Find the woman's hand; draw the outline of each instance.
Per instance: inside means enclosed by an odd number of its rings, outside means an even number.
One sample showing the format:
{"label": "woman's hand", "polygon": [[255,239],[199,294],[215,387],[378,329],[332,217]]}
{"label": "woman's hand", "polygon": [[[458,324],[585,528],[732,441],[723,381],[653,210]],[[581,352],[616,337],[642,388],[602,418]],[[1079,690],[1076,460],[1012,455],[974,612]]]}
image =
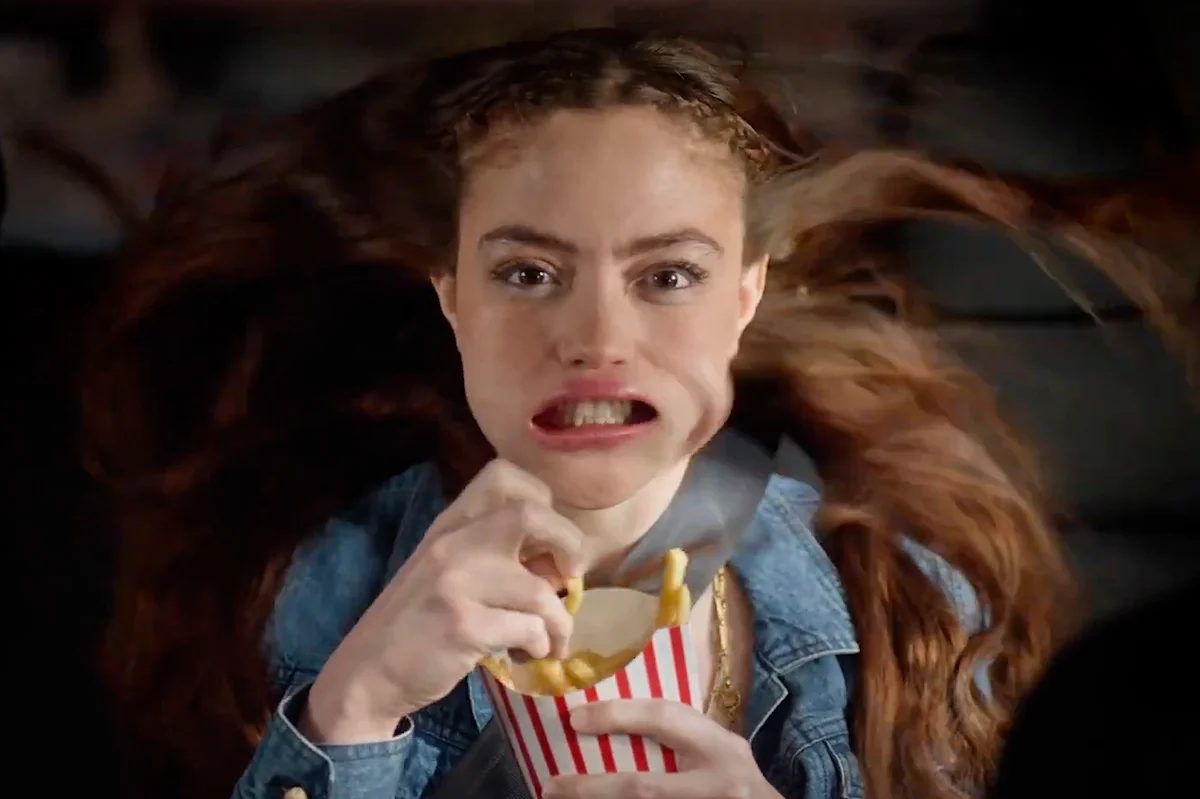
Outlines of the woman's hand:
{"label": "woman's hand", "polygon": [[[548,576],[559,582],[581,571],[582,536],[577,527],[552,510],[550,492],[543,483],[509,463],[497,460],[488,465],[431,527],[416,550],[333,653],[311,689],[302,725],[307,736],[322,743],[347,744],[390,739],[404,717],[444,697],[487,655],[498,650],[520,649],[533,657],[564,656],[573,623]],[[527,561],[532,557],[551,565],[535,575]]]}
{"label": "woman's hand", "polygon": [[676,751],[679,773],[629,773],[561,776],[548,781],[543,799],[744,799],[782,799],[763,776],[754,760],[749,744],[745,739],[723,728],[696,709],[678,702],[639,699],[605,701],[577,707],[571,712],[571,724],[577,732],[594,735],[607,734],[641,735]]}

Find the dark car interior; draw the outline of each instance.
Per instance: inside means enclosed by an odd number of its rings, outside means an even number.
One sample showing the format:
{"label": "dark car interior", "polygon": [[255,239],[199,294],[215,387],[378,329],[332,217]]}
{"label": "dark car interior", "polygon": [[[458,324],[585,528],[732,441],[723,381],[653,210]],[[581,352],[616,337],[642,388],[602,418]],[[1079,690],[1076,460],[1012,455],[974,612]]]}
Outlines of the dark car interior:
{"label": "dark car interior", "polygon": [[[815,134],[902,145],[1032,178],[1097,180],[1138,175],[1169,159],[1194,152],[1200,132],[1200,29],[1196,4],[1152,0],[1103,6],[1076,2],[879,0],[844,5],[818,0],[777,3],[623,3],[613,7],[514,3],[499,10],[458,2],[149,2],[134,30],[118,20],[125,4],[29,1],[0,8],[0,150],[6,210],[0,232],[4,336],[9,350],[3,426],[5,507],[16,593],[11,640],[23,698],[42,697],[42,710],[24,714],[19,738],[31,742],[55,740],[64,728],[104,730],[106,702],[93,670],[93,654],[107,614],[110,547],[100,496],[79,459],[76,373],[89,313],[104,291],[119,240],[117,217],[40,155],[49,145],[21,129],[36,121],[102,162],[106,152],[137,191],[162,153],[204,137],[218,112],[247,116],[280,110],[352,82],[367,65],[398,56],[449,29],[465,40],[483,40],[502,17],[504,30],[545,27],[547,18],[682,28],[746,51],[797,122]],[[1002,409],[1039,448],[1061,530],[1086,598],[1089,624],[1111,617],[1200,576],[1200,426],[1185,369],[1118,290],[1065,255],[1045,269],[1002,233],[931,221],[900,224],[887,231],[905,271],[939,314],[941,329],[964,359],[995,385]],[[112,773],[108,737],[90,733],[74,780]],[[295,60],[309,58],[311,75],[293,85],[288,72]],[[154,113],[123,128],[139,102],[156,104]],[[140,163],[112,142],[136,135]],[[171,84],[169,99],[159,98],[161,80]],[[1181,256],[1200,265],[1200,252]]]}

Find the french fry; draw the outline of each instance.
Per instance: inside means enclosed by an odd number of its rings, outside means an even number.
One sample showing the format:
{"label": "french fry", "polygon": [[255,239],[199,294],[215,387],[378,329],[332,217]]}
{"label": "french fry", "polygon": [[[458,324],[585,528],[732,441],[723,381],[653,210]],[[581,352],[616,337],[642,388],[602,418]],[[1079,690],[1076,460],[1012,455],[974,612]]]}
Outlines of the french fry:
{"label": "french fry", "polygon": [[[547,696],[561,696],[574,690],[586,689],[609,678],[630,663],[640,654],[639,650],[629,649],[606,655],[591,651],[577,651],[565,660],[543,658],[518,666],[528,693]],[[690,591],[685,582],[688,557],[684,550],[674,549],[665,554],[663,562],[663,579],[655,626],[661,629],[685,624],[690,616],[691,604]],[[564,606],[574,616],[583,600],[584,586],[582,577],[572,577],[565,582]],[[512,689],[514,681],[508,662],[490,655],[481,662],[498,680]]]}
{"label": "french fry", "polygon": [[583,599],[584,586],[583,577],[576,577],[568,578],[565,583],[566,594],[563,601],[567,611],[573,616],[577,613]]}
{"label": "french fry", "polygon": [[608,656],[588,651],[578,653],[568,660],[565,667],[568,676],[576,689],[586,689],[610,677],[638,656],[640,651],[633,649],[619,651]]}
{"label": "french fry", "polygon": [[543,679],[540,672],[532,671],[525,671],[525,677],[519,690],[524,693],[537,696],[556,696],[552,686]]}
{"label": "french fry", "polygon": [[576,654],[566,661],[564,668],[567,677],[576,688],[585,689],[604,679],[599,676],[595,667],[593,658],[587,656],[595,653],[585,652]]}
{"label": "french fry", "polygon": [[680,626],[687,623],[690,616],[690,612],[692,604],[690,591],[686,585],[682,585],[676,594],[676,598],[675,618],[672,626]]}
{"label": "french fry", "polygon": [[530,662],[527,668],[546,686],[548,695],[560,696],[571,691],[573,687],[566,674],[563,661],[551,658],[546,658]]}
{"label": "french fry", "polygon": [[507,662],[500,659],[493,655],[489,655],[481,660],[480,665],[487,669],[497,681],[503,684],[510,689],[514,689],[514,682]]}
{"label": "french fry", "polygon": [[[656,626],[661,629],[680,625],[685,620],[690,609],[690,593],[686,596],[681,595],[688,590],[684,582],[688,560],[687,553],[680,549],[672,549],[665,554],[663,566],[663,578]],[[679,612],[685,601],[687,608],[685,612]]]}
{"label": "french fry", "polygon": [[673,549],[668,551],[664,557],[663,568],[663,592],[674,592],[683,586],[688,562],[688,557],[685,551],[681,549]]}
{"label": "french fry", "polygon": [[614,674],[626,666],[640,654],[639,650],[633,649],[622,650],[608,656],[601,656],[600,661],[597,665],[596,670],[600,680],[606,679]]}

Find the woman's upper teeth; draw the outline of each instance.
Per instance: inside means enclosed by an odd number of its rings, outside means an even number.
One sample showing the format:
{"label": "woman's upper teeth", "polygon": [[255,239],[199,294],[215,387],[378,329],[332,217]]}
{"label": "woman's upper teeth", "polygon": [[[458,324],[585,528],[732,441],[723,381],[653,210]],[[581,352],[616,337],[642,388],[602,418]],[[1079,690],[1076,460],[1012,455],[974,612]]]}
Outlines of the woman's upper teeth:
{"label": "woman's upper teeth", "polygon": [[563,426],[574,427],[596,424],[625,424],[630,418],[632,407],[632,400],[582,400],[574,402],[564,402],[559,409],[559,421]]}

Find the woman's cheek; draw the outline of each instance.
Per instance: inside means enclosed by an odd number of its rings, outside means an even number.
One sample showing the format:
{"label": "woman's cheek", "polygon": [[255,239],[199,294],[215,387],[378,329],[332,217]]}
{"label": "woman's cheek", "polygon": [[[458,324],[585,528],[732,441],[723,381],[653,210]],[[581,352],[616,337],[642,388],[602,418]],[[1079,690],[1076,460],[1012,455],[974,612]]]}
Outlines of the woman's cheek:
{"label": "woman's cheek", "polygon": [[726,422],[732,406],[733,390],[728,361],[723,358],[715,359],[693,360],[678,374],[680,383],[687,395],[689,404],[696,410],[694,425],[687,437],[697,448],[707,442]]}

